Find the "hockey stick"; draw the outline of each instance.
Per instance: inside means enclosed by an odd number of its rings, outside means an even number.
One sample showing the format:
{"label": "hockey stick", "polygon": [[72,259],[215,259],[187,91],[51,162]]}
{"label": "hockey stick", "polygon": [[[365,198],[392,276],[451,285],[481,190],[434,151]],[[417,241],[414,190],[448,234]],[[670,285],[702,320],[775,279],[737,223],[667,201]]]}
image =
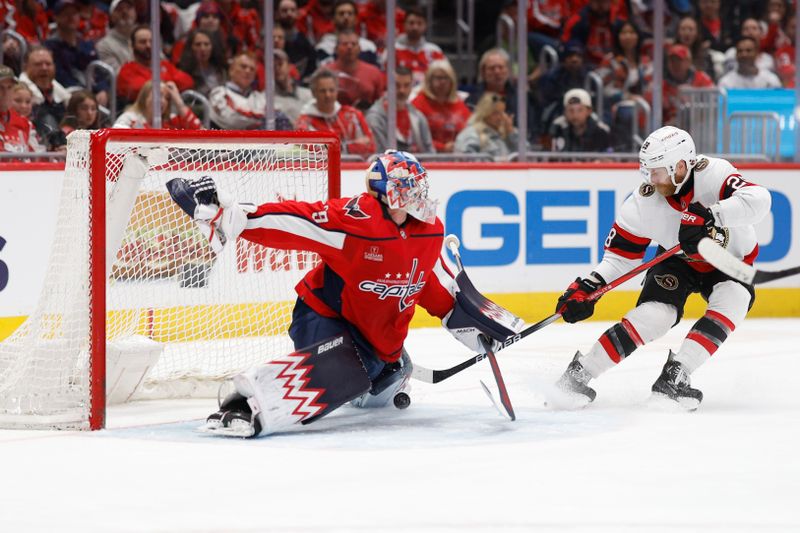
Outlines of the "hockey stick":
{"label": "hockey stick", "polygon": [[738,259],[710,238],[704,238],[698,245],[698,251],[706,261],[722,272],[746,284],[759,284],[794,275],[800,274],[800,266],[777,271],[763,271]]}
{"label": "hockey stick", "polygon": [[[459,364],[449,368],[440,370],[430,369],[414,364],[412,377],[420,381],[431,383],[438,383],[466,369],[487,357],[487,354],[478,354]],[[666,259],[680,252],[680,246],[676,245],[666,251],[598,289],[587,297],[591,300],[596,300],[608,292]],[[503,342],[497,351],[502,350],[561,318],[561,313],[554,313],[548,317],[530,326]]]}
{"label": "hockey stick", "polygon": [[[515,420],[515,415],[507,389],[498,363],[492,348],[492,341],[486,335],[480,334],[479,340],[484,351],[484,356],[488,358],[490,362],[491,369],[497,385],[500,397],[500,401],[506,415],[513,421]],[[458,248],[460,244],[458,238],[454,235],[448,235],[445,240],[445,245],[451,252],[454,256],[459,273],[463,273],[464,269],[461,257]],[[482,387],[493,403],[497,406],[493,396],[486,385],[481,381]]]}

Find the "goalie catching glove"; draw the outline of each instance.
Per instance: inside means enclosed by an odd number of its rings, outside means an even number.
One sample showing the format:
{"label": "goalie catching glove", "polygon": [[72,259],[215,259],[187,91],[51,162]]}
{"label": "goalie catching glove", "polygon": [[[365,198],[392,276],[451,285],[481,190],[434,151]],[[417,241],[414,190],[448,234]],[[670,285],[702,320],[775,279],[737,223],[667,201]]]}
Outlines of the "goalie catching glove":
{"label": "goalie catching glove", "polygon": [[238,203],[229,195],[217,188],[213,179],[207,175],[195,180],[175,178],[166,183],[167,190],[172,198],[184,212],[192,218],[198,226],[203,235],[208,239],[213,251],[217,254],[221,252],[228,241],[235,241],[247,225],[247,213],[252,213],[256,211],[256,205],[247,203]]}
{"label": "goalie catching glove", "polygon": [[458,340],[474,352],[481,353],[485,352],[484,348],[480,341],[480,335],[488,340],[495,352],[506,340],[519,332],[524,325],[523,320],[486,298],[474,287],[463,270],[455,278],[458,288],[453,309],[442,319],[443,326]]}

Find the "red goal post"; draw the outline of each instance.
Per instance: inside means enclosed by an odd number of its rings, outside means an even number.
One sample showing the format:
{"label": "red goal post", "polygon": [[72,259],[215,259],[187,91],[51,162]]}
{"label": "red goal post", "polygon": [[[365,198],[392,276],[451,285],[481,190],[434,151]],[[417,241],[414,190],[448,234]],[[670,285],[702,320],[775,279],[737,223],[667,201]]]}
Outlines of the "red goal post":
{"label": "red goal post", "polygon": [[[320,132],[138,130],[107,129],[71,134],[54,244],[38,308],[0,348],[0,427],[45,427],[97,429],[105,426],[107,400],[132,380],[130,368],[122,368],[145,352],[153,358],[143,368],[136,390],[140,392],[149,382],[180,384],[183,389],[187,380],[215,384],[274,352],[288,349],[286,334],[295,284],[317,260],[302,253],[282,253],[229,244],[219,257],[213,256],[187,217],[174,207],[162,187],[170,178],[209,175],[238,200],[259,203],[289,199],[316,201],[340,196],[340,143],[336,135]],[[125,176],[125,161],[135,153],[147,158],[147,173],[137,181]],[[112,383],[107,383],[107,347],[116,357]],[[196,383],[168,396],[195,396],[201,388]],[[199,395],[210,395],[208,387]]]}

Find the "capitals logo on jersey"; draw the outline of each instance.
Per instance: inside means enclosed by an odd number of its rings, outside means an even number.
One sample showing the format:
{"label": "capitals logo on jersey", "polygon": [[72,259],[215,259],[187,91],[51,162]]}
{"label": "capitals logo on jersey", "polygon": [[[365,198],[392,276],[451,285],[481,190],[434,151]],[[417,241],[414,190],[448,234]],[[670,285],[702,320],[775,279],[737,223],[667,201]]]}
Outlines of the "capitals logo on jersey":
{"label": "capitals logo on jersey", "polygon": [[[412,267],[410,272],[404,275],[400,273],[394,274],[388,273],[383,278],[376,280],[364,280],[359,285],[359,289],[365,292],[377,294],[380,300],[384,300],[388,298],[399,298],[398,307],[400,312],[403,312],[414,305],[417,300],[413,297],[421,292],[425,286],[424,277],[424,271],[420,271],[417,276],[416,272],[418,265],[418,258],[413,258]],[[416,283],[414,280],[416,276]]]}
{"label": "capitals logo on jersey", "polygon": [[362,210],[358,204],[361,197],[359,196],[355,196],[348,201],[344,208],[346,216],[359,220],[366,219],[370,218],[370,216]]}

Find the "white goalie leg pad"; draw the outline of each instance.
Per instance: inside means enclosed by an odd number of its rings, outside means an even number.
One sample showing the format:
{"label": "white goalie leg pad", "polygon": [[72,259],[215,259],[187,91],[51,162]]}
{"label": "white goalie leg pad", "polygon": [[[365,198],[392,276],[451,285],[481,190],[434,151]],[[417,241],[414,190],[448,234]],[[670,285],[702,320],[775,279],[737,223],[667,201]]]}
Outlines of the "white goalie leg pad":
{"label": "white goalie leg pad", "polygon": [[284,430],[298,423],[308,423],[321,417],[370,390],[371,382],[356,352],[349,335],[340,335],[323,341],[315,345],[273,360],[235,376],[233,382],[237,392],[246,398],[261,427],[260,436]]}
{"label": "white goalie leg pad", "polygon": [[[673,305],[653,301],[642,303],[627,313],[624,317],[622,323],[624,329],[638,347],[661,337],[667,333],[675,323],[677,316],[677,310]],[[597,341],[589,351],[578,359],[591,376],[595,378],[617,364],[610,356],[602,341]]]}

